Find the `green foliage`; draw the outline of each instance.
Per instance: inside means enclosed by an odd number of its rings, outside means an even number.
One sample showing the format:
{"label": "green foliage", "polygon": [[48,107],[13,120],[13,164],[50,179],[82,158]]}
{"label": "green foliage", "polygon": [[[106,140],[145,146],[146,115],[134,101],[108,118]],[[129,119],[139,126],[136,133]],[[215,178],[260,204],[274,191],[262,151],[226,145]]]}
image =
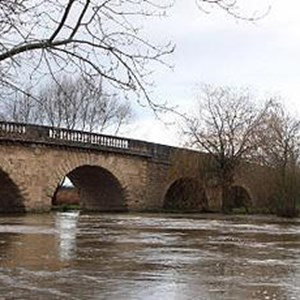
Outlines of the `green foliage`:
{"label": "green foliage", "polygon": [[80,210],[80,205],[72,204],[64,204],[60,205],[56,205],[52,206],[52,210],[54,211],[65,212],[69,211]]}

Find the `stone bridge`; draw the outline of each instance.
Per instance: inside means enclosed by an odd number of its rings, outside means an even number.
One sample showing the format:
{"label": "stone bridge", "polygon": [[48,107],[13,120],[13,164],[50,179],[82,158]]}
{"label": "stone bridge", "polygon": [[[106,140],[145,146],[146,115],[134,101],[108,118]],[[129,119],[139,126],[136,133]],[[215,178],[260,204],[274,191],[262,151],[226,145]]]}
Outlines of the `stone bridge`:
{"label": "stone bridge", "polygon": [[[193,151],[119,137],[43,126],[4,122],[0,122],[0,212],[16,212],[49,211],[52,205],[52,200],[62,180],[66,175],[80,192],[80,203],[83,209],[101,211],[158,211],[175,208],[190,210],[199,210],[218,211],[221,206],[219,191],[213,184],[208,187],[195,177],[192,168],[177,168],[174,172],[174,167],[178,162],[175,153],[184,153],[188,155],[204,155]],[[256,175],[246,167],[245,172],[237,179],[237,187],[254,206],[268,198],[267,190],[261,189]]]}

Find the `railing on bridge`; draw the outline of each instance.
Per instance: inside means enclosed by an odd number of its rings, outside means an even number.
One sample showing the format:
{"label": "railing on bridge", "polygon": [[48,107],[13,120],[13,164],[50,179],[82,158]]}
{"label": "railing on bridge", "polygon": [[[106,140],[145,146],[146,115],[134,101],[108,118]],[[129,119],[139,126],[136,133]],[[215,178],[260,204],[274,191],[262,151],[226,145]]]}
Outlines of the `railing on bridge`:
{"label": "railing on bridge", "polygon": [[175,148],[168,146],[131,139],[101,134],[52,127],[10,122],[6,122],[0,121],[0,140],[24,142],[31,143],[48,144],[62,146],[80,147],[82,148],[115,151],[119,152],[145,156],[163,160],[169,160],[171,151]]}
{"label": "railing on bridge", "polygon": [[103,135],[78,131],[69,130],[65,129],[53,128],[49,128],[48,136],[50,139],[67,141],[70,142],[75,142],[84,143],[109,147],[127,149],[129,148],[129,140],[122,138]]}

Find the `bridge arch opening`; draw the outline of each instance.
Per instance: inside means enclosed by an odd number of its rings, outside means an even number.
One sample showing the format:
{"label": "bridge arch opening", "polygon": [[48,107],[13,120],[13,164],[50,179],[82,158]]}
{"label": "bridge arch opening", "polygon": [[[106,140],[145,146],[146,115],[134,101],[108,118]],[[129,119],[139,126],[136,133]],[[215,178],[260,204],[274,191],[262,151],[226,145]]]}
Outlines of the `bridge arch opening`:
{"label": "bridge arch opening", "polygon": [[109,171],[99,166],[84,165],[76,168],[67,174],[65,175],[73,185],[62,186],[59,184],[52,198],[52,205],[69,204],[79,204],[80,209],[90,211],[126,211],[126,204],[124,190],[118,179]]}
{"label": "bridge arch opening", "polygon": [[18,213],[25,212],[25,207],[21,193],[18,187],[13,181],[7,173],[0,169],[0,213]]}
{"label": "bridge arch opening", "polygon": [[236,185],[237,186],[232,186],[230,190],[230,208],[231,210],[240,209],[245,209],[247,212],[252,202],[251,199],[251,198],[246,188]]}
{"label": "bridge arch opening", "polygon": [[197,180],[193,178],[180,178],[171,184],[167,191],[166,195],[165,195],[163,208],[166,210],[185,211],[199,211],[203,212],[207,210],[208,206],[208,202],[204,188],[202,183]]}

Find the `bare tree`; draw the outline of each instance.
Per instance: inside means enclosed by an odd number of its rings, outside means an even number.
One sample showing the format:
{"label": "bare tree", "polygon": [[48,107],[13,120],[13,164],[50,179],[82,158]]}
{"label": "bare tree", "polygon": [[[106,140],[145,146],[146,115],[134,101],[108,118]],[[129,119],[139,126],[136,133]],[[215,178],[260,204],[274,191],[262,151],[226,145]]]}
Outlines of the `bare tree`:
{"label": "bare tree", "polygon": [[278,215],[292,217],[297,215],[297,200],[300,195],[300,172],[299,168],[300,150],[300,120],[293,117],[286,111],[281,103],[277,100],[272,100],[270,103],[268,113],[265,117],[266,117],[265,123],[258,137],[260,138],[260,149],[259,153],[260,163],[272,169],[272,173],[274,178],[273,186],[274,185],[275,210]]}
{"label": "bare tree", "polygon": [[[44,0],[5,0],[0,2],[0,79],[1,97],[6,98],[14,91],[28,93],[24,87],[29,80],[34,85],[38,85],[45,77],[52,76],[55,81],[60,73],[82,73],[89,77],[100,76],[114,87],[120,88],[124,91],[133,91],[143,96],[153,108],[157,108],[149,97],[145,87],[150,62],[164,63],[164,56],[173,52],[174,48],[172,44],[160,45],[155,45],[148,40],[141,30],[145,19],[163,15],[169,7],[173,5],[173,0],[162,1],[156,0],[66,0],[59,1]],[[239,18],[236,2],[229,0],[197,0],[198,5],[216,6]]]}
{"label": "bare tree", "polygon": [[20,123],[39,123],[40,115],[39,117],[39,112],[37,109],[37,102],[33,101],[30,95],[28,90],[26,94],[20,94],[18,93],[14,95],[14,97],[9,99],[9,101],[2,101],[0,109],[0,116],[1,120],[8,121],[12,121]]}
{"label": "bare tree", "polygon": [[262,109],[258,109],[253,101],[250,93],[246,90],[240,90],[227,87],[203,85],[200,94],[198,110],[195,115],[185,118],[185,128],[184,132],[188,139],[188,145],[198,149],[207,153],[211,156],[213,165],[215,169],[214,175],[217,179],[222,190],[222,205],[223,211],[228,211],[230,202],[230,191],[238,168],[242,162],[250,159],[257,150],[257,132],[264,121],[267,108]]}
{"label": "bare tree", "polygon": [[53,81],[42,88],[33,99],[26,94],[15,98],[7,102],[2,113],[5,119],[12,121],[30,123],[44,125],[49,125],[55,127],[63,127],[69,129],[74,129],[92,132],[103,132],[108,130],[112,133],[117,134],[121,126],[127,124],[133,116],[132,110],[130,105],[127,101],[122,101],[115,95],[111,95],[105,92],[100,81],[91,81],[91,78],[87,79],[82,76],[76,78],[66,77],[59,79],[55,82]]}
{"label": "bare tree", "polygon": [[19,0],[13,1],[7,0],[0,3],[0,41],[1,89],[8,92],[12,90],[23,90],[24,74],[36,84],[44,76],[50,75],[55,79],[60,72],[70,72],[79,71],[90,77],[97,75],[111,83],[115,87],[125,90],[139,91],[147,96],[145,89],[145,76],[148,72],[146,66],[151,61],[161,62],[162,58],[173,51],[173,46],[169,44],[161,46],[150,43],[141,33],[142,18],[147,18],[162,15],[170,5],[172,1],[164,1],[164,5],[157,1],[126,1],[104,0],[100,1],[86,0],[66,0],[60,1],[42,0]]}
{"label": "bare tree", "polygon": [[249,12],[245,14],[241,11],[241,7],[239,5],[239,1],[237,0],[195,0],[196,5],[197,5],[200,10],[206,12],[204,13],[209,13],[212,7],[216,6],[230,15],[237,19],[245,20],[250,21],[256,21],[266,16],[270,11],[271,7],[269,6],[262,10],[256,11],[258,10],[252,11],[250,14]]}

